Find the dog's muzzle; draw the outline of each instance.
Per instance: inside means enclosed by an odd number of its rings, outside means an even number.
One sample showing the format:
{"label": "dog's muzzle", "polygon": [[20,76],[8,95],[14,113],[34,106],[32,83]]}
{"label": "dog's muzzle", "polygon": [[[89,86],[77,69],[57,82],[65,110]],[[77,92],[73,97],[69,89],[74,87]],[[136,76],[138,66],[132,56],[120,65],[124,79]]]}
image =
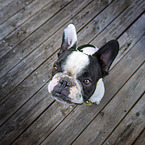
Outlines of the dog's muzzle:
{"label": "dog's muzzle", "polygon": [[65,102],[70,103],[82,104],[84,102],[83,99],[81,92],[82,88],[81,89],[81,84],[75,79],[74,78],[67,75],[64,75],[63,73],[59,73],[55,75],[54,76],[51,81],[50,81],[48,85],[48,89],[49,93],[51,93],[53,98],[57,100],[63,102],[61,101]]}

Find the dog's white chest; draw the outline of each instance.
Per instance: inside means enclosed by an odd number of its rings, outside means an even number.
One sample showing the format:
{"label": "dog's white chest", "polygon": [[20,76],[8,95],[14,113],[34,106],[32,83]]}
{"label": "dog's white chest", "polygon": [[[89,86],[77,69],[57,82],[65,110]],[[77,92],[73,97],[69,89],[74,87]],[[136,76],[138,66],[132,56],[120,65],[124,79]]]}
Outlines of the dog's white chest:
{"label": "dog's white chest", "polygon": [[90,101],[94,103],[99,104],[105,93],[105,89],[103,80],[101,79],[100,78],[97,84],[96,89],[94,93],[89,100]]}

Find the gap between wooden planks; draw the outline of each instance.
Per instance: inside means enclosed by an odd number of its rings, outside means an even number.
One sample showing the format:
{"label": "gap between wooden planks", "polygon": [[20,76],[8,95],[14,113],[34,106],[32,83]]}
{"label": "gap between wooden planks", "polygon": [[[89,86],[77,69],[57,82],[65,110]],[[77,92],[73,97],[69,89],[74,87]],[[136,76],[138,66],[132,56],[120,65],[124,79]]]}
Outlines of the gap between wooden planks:
{"label": "gap between wooden planks", "polygon": [[[127,99],[122,97],[122,95],[125,93],[121,91],[128,89],[129,88],[130,90],[130,82],[133,87],[136,85],[138,86],[135,88],[139,88],[139,85],[136,84],[134,80],[132,80],[134,77],[135,79],[140,75],[144,76],[142,72],[144,68],[145,70],[145,65],[142,65],[142,66],[137,72],[128,84],[127,83],[127,88],[125,88],[120,91],[116,97],[108,104],[106,108],[102,110],[104,114],[103,118],[101,115],[97,116],[85,131],[80,136],[73,144],[80,144],[78,145],[85,144],[93,144],[91,145],[101,144],[104,139],[108,135],[110,131],[124,115],[124,107],[125,109],[132,106],[130,105],[134,105],[129,103],[136,103],[135,101],[137,101],[140,96],[141,95],[139,91],[135,89],[130,94],[129,89],[127,93],[124,97],[127,95],[131,95],[132,96],[127,96]],[[143,113],[144,109],[143,107],[145,102],[143,102],[144,98],[144,97],[132,108],[131,112],[133,112],[133,114],[130,118],[130,111],[124,119],[123,119],[121,123],[114,132],[113,131],[111,138],[110,136],[104,144],[117,144],[119,145],[132,144],[136,138],[140,133],[145,126],[144,123],[145,119]],[[140,109],[140,117],[137,117],[136,114]],[[127,101],[130,97],[131,102],[126,103],[128,102]],[[119,100],[124,100],[124,102],[123,103]],[[136,105],[138,108],[138,110],[136,110]],[[137,73],[141,72],[140,73],[140,74]],[[135,92],[135,94],[132,93]],[[119,93],[124,93],[122,94]]]}
{"label": "gap between wooden planks", "polygon": [[145,133],[145,127],[143,130],[138,137],[137,139],[136,137],[135,143],[134,141],[133,145],[144,145],[145,141],[145,137],[144,139]]}
{"label": "gap between wooden planks", "polygon": [[[24,8],[4,23],[1,25],[0,29],[2,32],[0,35],[0,39],[6,43],[2,44],[4,45],[8,44],[4,41],[12,42],[10,40],[12,39],[13,41],[16,39],[17,39],[20,41],[20,38],[18,39],[18,38],[14,37],[18,35],[15,34],[24,34],[18,36],[20,37],[23,37],[23,39],[28,36],[37,28],[47,21],[67,5],[71,2],[70,0],[66,2],[62,2],[62,0],[60,1],[44,0],[38,1],[40,0],[35,0],[35,1],[31,3],[31,4]],[[10,49],[7,48],[7,52],[4,48],[5,48],[3,45],[3,50],[5,50],[5,52],[3,51],[0,53],[2,58],[3,54],[4,55],[13,48],[12,45]],[[22,28],[19,28],[20,27]],[[14,31],[16,32],[13,32]],[[14,42],[13,43],[14,45]]]}

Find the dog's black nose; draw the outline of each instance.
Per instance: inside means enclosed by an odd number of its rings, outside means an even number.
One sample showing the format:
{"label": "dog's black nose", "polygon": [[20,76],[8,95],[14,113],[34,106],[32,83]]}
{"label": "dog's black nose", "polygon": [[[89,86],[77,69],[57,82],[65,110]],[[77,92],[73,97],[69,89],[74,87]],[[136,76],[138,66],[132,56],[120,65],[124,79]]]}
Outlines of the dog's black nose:
{"label": "dog's black nose", "polygon": [[58,82],[62,85],[60,86],[66,87],[70,87],[70,82],[64,79],[62,79]]}

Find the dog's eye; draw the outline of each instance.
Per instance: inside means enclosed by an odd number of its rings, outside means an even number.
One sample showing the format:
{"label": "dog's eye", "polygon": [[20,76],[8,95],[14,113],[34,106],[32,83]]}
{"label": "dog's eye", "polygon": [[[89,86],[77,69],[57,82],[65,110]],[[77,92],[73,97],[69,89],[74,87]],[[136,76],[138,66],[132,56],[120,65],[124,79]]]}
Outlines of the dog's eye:
{"label": "dog's eye", "polygon": [[91,82],[89,79],[85,79],[84,82],[87,86],[88,85],[92,83]]}
{"label": "dog's eye", "polygon": [[55,71],[55,73],[58,69],[55,65],[53,69]]}

